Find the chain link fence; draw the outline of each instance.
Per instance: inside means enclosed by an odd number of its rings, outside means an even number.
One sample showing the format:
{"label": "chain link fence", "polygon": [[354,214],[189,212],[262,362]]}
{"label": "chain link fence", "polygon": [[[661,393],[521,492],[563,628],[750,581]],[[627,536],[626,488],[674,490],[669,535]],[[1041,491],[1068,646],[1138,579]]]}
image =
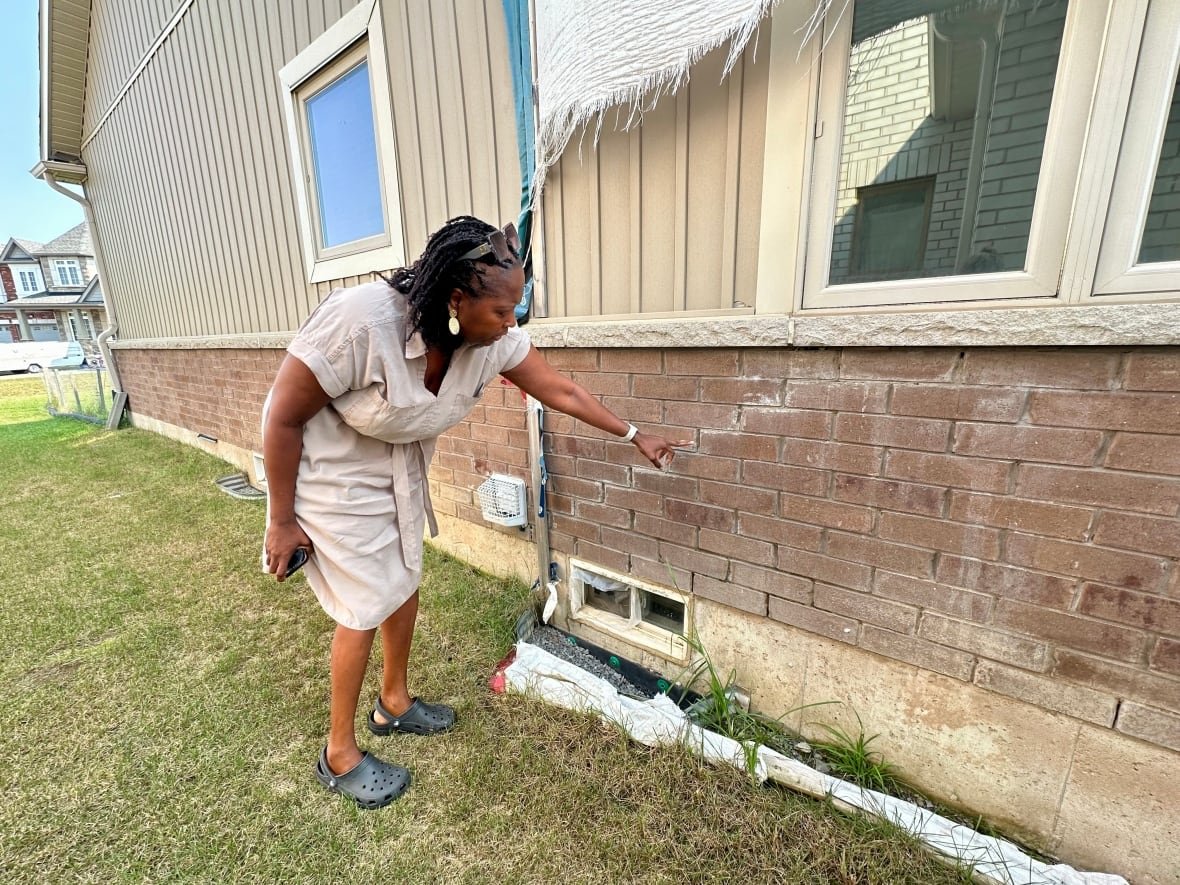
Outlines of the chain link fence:
{"label": "chain link fence", "polygon": [[47,409],[51,415],[71,417],[97,424],[105,424],[110,414],[112,396],[106,369],[101,367],[63,369],[47,368],[43,370],[42,377],[47,395]]}

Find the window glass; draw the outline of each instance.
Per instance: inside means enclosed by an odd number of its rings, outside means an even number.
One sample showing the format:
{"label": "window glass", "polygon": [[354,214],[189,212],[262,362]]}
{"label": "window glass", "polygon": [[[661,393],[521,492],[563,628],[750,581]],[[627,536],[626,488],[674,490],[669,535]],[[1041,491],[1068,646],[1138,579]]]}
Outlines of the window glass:
{"label": "window glass", "polygon": [[830,276],[832,284],[1016,270],[1023,269],[1068,0],[1011,0],[1005,4],[957,0],[855,0]]}
{"label": "window glass", "polygon": [[1172,95],[1171,105],[1149,205],[1138,261],[1144,263],[1180,260],[1180,76]]}
{"label": "window glass", "polygon": [[385,230],[367,62],[363,62],[307,99],[305,103],[319,217],[321,247],[328,248],[382,234]]}

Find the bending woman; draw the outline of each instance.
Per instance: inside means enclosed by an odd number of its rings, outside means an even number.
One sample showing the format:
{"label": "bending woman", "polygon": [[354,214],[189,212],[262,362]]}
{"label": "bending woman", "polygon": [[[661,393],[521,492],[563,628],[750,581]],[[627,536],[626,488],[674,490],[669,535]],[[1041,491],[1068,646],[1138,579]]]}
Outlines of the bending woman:
{"label": "bending woman", "polygon": [[454,725],[454,710],[410,696],[406,669],[417,611],[424,527],[436,532],[426,476],[437,436],[467,417],[483,390],[499,373],[545,405],[633,443],[656,466],[665,466],[674,456],[673,444],[659,436],[638,432],[574,382],[554,371],[515,324],[514,310],[522,295],[524,278],[514,229],[499,230],[473,217],[450,220],[430,237],[420,259],[390,279],[333,291],[310,315],[291,343],[263,409],[264,452],[269,492],[264,552],[266,568],[281,581],[298,547],[309,549],[306,576],[323,609],[337,622],[331,649],[330,736],[314,770],[321,783],[369,808],[381,807],[401,795],[411,781],[408,771],[360,750],[354,733],[357,704],[375,633],[380,628],[384,660],[382,685],[367,724],[373,734],[442,732]]}

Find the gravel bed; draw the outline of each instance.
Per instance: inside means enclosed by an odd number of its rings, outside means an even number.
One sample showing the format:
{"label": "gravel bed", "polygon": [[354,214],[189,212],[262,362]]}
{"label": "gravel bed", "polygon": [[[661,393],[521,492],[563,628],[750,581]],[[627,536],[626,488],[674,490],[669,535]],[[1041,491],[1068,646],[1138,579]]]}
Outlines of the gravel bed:
{"label": "gravel bed", "polygon": [[562,633],[550,627],[538,626],[526,641],[607,681],[622,694],[638,698],[646,698],[650,696],[632,684],[617,671],[599,661],[584,648],[571,644]]}

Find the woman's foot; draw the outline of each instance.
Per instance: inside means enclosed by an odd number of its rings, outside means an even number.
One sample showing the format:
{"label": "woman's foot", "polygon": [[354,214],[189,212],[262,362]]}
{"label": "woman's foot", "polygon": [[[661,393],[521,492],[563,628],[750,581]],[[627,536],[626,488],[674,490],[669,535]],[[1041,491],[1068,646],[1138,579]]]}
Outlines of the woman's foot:
{"label": "woman's foot", "polygon": [[384,762],[368,752],[360,754],[360,760],[353,766],[342,773],[334,773],[328,761],[328,749],[324,748],[315,768],[315,775],[318,781],[330,791],[339,793],[353,799],[360,808],[374,809],[383,807],[401,796],[410,785],[410,774],[405,768]]}
{"label": "woman's foot", "polygon": [[387,707],[379,696],[368,718],[368,728],[374,735],[385,736],[395,732],[428,735],[444,732],[454,727],[455,715],[453,708],[440,704],[430,704],[416,698],[396,715]]}

